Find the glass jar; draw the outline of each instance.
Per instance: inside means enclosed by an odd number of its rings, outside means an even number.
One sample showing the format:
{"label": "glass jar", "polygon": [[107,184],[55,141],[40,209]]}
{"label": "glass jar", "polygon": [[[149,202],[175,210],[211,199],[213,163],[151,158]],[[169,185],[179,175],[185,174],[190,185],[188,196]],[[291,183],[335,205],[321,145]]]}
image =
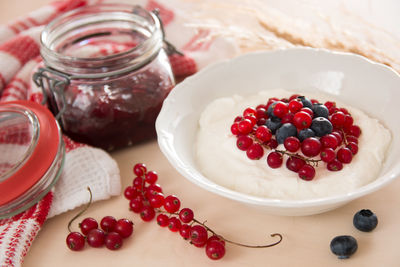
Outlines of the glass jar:
{"label": "glass jar", "polygon": [[48,103],[65,133],[74,140],[109,150],[123,147],[147,140],[156,136],[155,129],[155,121],[164,100],[174,85],[173,73],[164,46],[164,34],[161,22],[157,15],[138,6],[115,4],[103,4],[81,8],[70,12],[59,17],[46,26],[41,36],[41,53],[45,66],[37,71],[34,78],[37,84],[42,87],[48,96]]}
{"label": "glass jar", "polygon": [[46,107],[31,101],[15,101],[0,104],[0,219],[7,218],[19,213],[27,209],[32,206],[45,196],[61,175],[65,155],[65,151],[61,133],[57,123],[50,111]]}

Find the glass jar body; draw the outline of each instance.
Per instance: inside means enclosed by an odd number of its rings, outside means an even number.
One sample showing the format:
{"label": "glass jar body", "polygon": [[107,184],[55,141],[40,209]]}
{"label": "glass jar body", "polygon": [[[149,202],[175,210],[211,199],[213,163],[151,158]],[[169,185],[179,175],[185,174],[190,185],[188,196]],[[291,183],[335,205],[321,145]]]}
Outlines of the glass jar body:
{"label": "glass jar body", "polygon": [[[57,19],[42,35],[42,48],[41,53],[47,68],[53,72],[49,76],[56,81],[64,81],[61,86],[55,86],[54,82],[42,83],[48,98],[51,109],[55,114],[59,114],[59,120],[64,132],[74,140],[105,149],[110,151],[119,148],[135,144],[155,137],[155,120],[161,108],[162,103],[174,85],[174,79],[167,55],[163,48],[163,36],[158,18],[153,14],[137,7],[133,8],[129,6],[104,6],[91,8]],[[69,19],[76,25],[66,28],[65,22]]]}

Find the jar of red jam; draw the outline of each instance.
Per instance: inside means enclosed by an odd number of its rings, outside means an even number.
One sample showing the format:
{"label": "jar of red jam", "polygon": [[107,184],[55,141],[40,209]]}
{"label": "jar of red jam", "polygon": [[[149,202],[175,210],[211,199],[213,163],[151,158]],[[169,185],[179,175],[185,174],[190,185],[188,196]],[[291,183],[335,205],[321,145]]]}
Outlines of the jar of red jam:
{"label": "jar of red jam", "polygon": [[58,120],[64,132],[74,140],[110,150],[132,145],[155,137],[155,121],[164,100],[174,85],[174,78],[164,45],[164,33],[161,22],[156,12],[149,12],[138,6],[115,4],[102,4],[82,8],[69,12],[57,18],[47,25],[41,35],[41,54],[45,66],[37,71],[34,76],[35,82],[46,92],[48,104]]}

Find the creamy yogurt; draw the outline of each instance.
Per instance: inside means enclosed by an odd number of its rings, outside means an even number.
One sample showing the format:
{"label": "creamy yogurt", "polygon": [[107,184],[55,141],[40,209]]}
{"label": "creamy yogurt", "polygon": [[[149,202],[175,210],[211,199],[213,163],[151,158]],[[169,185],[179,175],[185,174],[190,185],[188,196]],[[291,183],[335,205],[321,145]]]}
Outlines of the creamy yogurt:
{"label": "creamy yogurt", "polygon": [[311,181],[305,181],[299,178],[297,174],[287,169],[285,165],[285,155],[283,165],[277,169],[270,168],[266,161],[268,150],[260,160],[250,160],[244,151],[239,150],[236,145],[236,137],[229,131],[235,117],[242,114],[243,110],[248,107],[255,107],[259,104],[264,103],[271,97],[288,97],[294,93],[280,89],[261,91],[255,95],[245,97],[237,95],[216,99],[205,108],[199,120],[199,129],[195,146],[195,156],[197,163],[204,175],[218,184],[236,191],[256,196],[289,200],[318,198],[347,193],[372,181],[376,178],[384,161],[385,155],[391,140],[391,133],[376,119],[370,117],[360,110],[336,101],[329,96],[305,93],[306,98],[315,98],[322,102],[329,100],[336,102],[338,107],[343,107],[349,110],[354,119],[354,123],[362,128],[362,133],[359,139],[359,150],[350,164],[345,164],[341,171],[333,172],[326,169],[326,164],[321,162],[316,169],[316,177]]}

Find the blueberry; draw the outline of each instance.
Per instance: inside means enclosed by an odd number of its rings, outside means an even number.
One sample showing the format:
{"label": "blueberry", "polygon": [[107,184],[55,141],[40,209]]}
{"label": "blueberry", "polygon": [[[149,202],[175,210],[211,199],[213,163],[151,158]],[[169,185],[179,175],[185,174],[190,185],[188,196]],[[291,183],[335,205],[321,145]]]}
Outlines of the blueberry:
{"label": "blueberry", "polygon": [[265,125],[270,129],[272,134],[275,134],[276,130],[280,127],[281,127],[282,124],[280,119],[278,118],[269,118],[266,122],[266,124]]}
{"label": "blueberry", "polygon": [[313,110],[312,108],[315,117],[323,117],[328,119],[329,117],[329,111],[327,107],[323,104],[319,103],[317,103],[313,105]]}
{"label": "blueberry", "polygon": [[284,123],[281,127],[277,129],[276,134],[276,139],[278,143],[278,144],[282,144],[288,136],[296,136],[297,132],[297,129],[293,124],[289,123]]}
{"label": "blueberry", "polygon": [[365,232],[369,232],[376,228],[378,221],[377,217],[371,210],[367,209],[362,209],[355,214],[353,218],[353,225],[359,230]]}
{"label": "blueberry", "polygon": [[304,129],[300,131],[299,130],[298,137],[301,142],[306,139],[310,137],[315,137],[315,133],[312,129],[308,128]]}
{"label": "blueberry", "polygon": [[313,105],[311,101],[307,98],[304,96],[299,96],[298,99],[300,99],[303,105],[303,107],[307,107],[311,109],[313,109]]}
{"label": "blueberry", "polygon": [[357,241],[354,237],[347,235],[341,235],[343,236],[338,236],[332,239],[331,243],[330,244],[330,248],[333,253],[338,256],[339,259],[346,259],[348,258],[355,253],[358,247]]}
{"label": "blueberry", "polygon": [[316,136],[321,137],[332,132],[333,127],[330,121],[327,119],[323,117],[317,117],[313,119],[310,128],[315,132]]}

